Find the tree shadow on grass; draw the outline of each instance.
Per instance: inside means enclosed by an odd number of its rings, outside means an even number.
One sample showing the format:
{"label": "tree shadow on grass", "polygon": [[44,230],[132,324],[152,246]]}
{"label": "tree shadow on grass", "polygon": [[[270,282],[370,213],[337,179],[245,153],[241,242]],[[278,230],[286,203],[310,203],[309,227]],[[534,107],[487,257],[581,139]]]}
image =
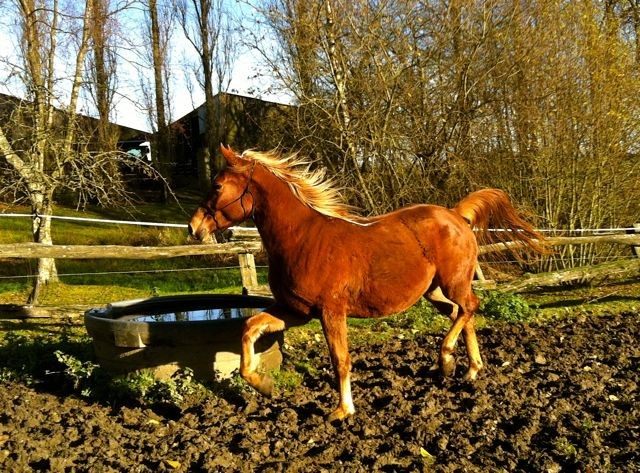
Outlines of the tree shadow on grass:
{"label": "tree shadow on grass", "polygon": [[38,392],[52,394],[61,398],[73,396],[117,410],[121,407],[141,407],[150,408],[163,417],[174,419],[180,417],[184,408],[192,403],[204,400],[212,395],[239,407],[247,403],[242,394],[243,385],[236,385],[226,380],[202,384],[191,379],[192,373],[187,370],[177,373],[174,379],[158,381],[149,370],[125,374],[114,374],[100,367],[97,363],[91,338],[83,330],[81,325],[62,322],[52,324],[51,320],[41,323],[30,321],[0,321],[0,383],[17,383],[25,385]]}
{"label": "tree shadow on grass", "polygon": [[69,394],[70,385],[65,375],[65,368],[56,356],[57,352],[69,355],[78,360],[90,360],[92,356],[92,347],[89,339],[78,335],[77,331],[65,326],[67,324],[44,324],[21,322],[11,324],[4,320],[0,324],[0,333],[2,337],[0,344],[0,382],[12,381],[24,383],[38,390],[63,395]]}
{"label": "tree shadow on grass", "polygon": [[562,299],[545,303],[536,304],[537,309],[545,309],[569,307],[575,307],[592,303],[605,303],[636,302],[640,302],[640,298],[632,296],[612,294],[600,297],[596,296],[590,297],[584,297],[569,299]]}
{"label": "tree shadow on grass", "polygon": [[[531,305],[541,309],[568,308],[597,303],[600,304],[606,304],[610,303],[615,306],[617,304],[640,303],[640,285],[638,280],[623,280],[600,285],[592,285],[588,284],[578,285],[573,285],[570,287],[562,286],[554,288],[548,288],[543,291],[532,293],[532,297],[527,299]],[[541,302],[536,301],[542,299]]]}

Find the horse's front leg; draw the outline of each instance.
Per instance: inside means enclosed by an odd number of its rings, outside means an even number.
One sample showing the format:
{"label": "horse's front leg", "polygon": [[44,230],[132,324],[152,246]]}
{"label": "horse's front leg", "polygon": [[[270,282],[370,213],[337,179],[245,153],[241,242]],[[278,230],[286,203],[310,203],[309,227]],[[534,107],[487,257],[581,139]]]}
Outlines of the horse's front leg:
{"label": "horse's front leg", "polygon": [[255,343],[263,334],[273,332],[282,331],[293,326],[304,324],[310,320],[308,317],[295,315],[277,306],[274,306],[248,319],[245,323],[243,328],[240,367],[240,374],[252,387],[265,396],[272,396],[273,382],[270,376],[265,373],[259,373],[257,370],[259,362],[259,358],[255,355]]}
{"label": "horse's front leg", "polygon": [[350,380],[351,362],[348,347],[346,315],[323,312],[321,319],[322,327],[328,346],[331,360],[339,387],[339,405],[328,417],[329,421],[344,419],[355,412],[352,397]]}

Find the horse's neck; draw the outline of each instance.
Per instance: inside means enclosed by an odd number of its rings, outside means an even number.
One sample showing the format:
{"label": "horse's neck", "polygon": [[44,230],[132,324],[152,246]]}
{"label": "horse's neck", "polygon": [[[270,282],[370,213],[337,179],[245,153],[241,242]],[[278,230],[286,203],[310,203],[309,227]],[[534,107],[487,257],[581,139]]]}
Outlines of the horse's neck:
{"label": "horse's neck", "polygon": [[312,220],[319,217],[318,213],[304,204],[292,193],[287,184],[281,181],[274,176],[270,176],[268,180],[259,186],[258,206],[255,212],[255,222],[267,251],[279,249],[284,245],[295,245],[304,238],[307,228]]}

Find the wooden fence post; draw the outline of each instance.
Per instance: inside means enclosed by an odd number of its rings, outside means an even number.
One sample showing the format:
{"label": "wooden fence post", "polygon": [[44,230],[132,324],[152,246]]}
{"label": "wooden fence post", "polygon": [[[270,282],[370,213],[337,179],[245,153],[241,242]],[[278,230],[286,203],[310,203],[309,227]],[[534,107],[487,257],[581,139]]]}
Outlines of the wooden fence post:
{"label": "wooden fence post", "polygon": [[[636,257],[640,257],[640,245],[636,245],[631,247]],[[640,223],[635,223],[634,225],[635,233],[638,234],[640,233]]]}
{"label": "wooden fence post", "polygon": [[253,289],[258,286],[257,274],[254,255],[251,253],[239,253],[238,255],[241,275],[243,289],[243,293],[251,293]]}

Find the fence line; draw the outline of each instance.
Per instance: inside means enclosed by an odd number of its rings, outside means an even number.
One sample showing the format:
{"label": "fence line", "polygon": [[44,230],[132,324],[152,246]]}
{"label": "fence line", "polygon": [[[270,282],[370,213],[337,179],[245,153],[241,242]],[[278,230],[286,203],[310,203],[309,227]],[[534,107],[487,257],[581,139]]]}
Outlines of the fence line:
{"label": "fence line", "polygon": [[[616,227],[614,228],[595,228],[591,229],[589,228],[567,229],[534,229],[540,233],[550,233],[554,232],[563,233],[583,233],[592,232],[598,234],[598,233],[617,232],[625,232],[637,230],[637,228],[633,227]],[[510,232],[513,230],[505,229],[488,229],[488,231],[493,232]]]}
{"label": "fence line", "polygon": [[[545,244],[551,246],[557,246],[578,245],[594,243],[611,243],[632,246],[640,245],[640,233],[638,234],[614,234],[586,236],[562,237],[549,237],[544,240]],[[518,241],[511,241],[509,242],[484,245],[479,248],[479,254],[485,254],[495,252],[501,252],[526,246],[526,243]]]}
{"label": "fence line", "polygon": [[[155,247],[107,245],[47,245],[35,243],[0,244],[0,258],[45,258],[96,259],[105,258],[138,259],[143,260],[186,256],[220,254],[237,254],[239,261],[239,267],[245,292],[259,291],[254,257],[254,253],[263,249],[255,228],[235,227],[229,230],[238,230],[234,237],[234,233],[229,243]],[[640,246],[640,233],[629,233],[625,234],[609,234],[588,236],[556,237],[545,238],[545,242],[551,246],[577,245],[604,242],[636,247]],[[519,242],[510,242],[486,245],[479,248],[479,254],[504,251],[522,246]],[[640,260],[631,263],[629,268],[611,268],[607,266],[598,271],[611,271],[620,273],[629,269],[635,272]],[[572,274],[566,277],[578,277]],[[143,224],[152,225],[149,221]],[[85,219],[92,221],[97,219]]]}
{"label": "fence line", "polygon": [[158,223],[154,222],[127,221],[108,219],[98,219],[82,217],[61,216],[49,215],[27,214],[12,214],[0,213],[0,217],[27,217],[31,218],[36,217],[64,220],[71,220],[96,223],[122,224],[127,225],[149,226],[160,227],[187,228],[187,224]]}
{"label": "fence line", "polygon": [[219,254],[235,254],[238,258],[240,275],[244,291],[259,291],[254,254],[262,250],[262,244],[251,231],[247,233],[246,229],[238,228],[238,233],[241,239],[234,241],[233,234],[230,242],[226,243],[187,245],[156,247],[108,245],[49,245],[37,243],[26,243],[0,244],[0,258],[24,258],[28,259],[43,258],[68,259],[102,259],[109,258],[147,260],[163,258],[171,258],[187,256],[199,256]]}
{"label": "fence line", "polygon": [[219,254],[237,254],[254,253],[261,250],[262,246],[260,241],[237,241],[228,243],[210,244],[186,245],[156,247],[140,246],[104,245],[50,245],[38,243],[26,243],[0,244],[0,257],[9,258],[44,258],[67,259],[104,259],[108,258],[129,259],[150,259]]}
{"label": "fence line", "polygon": [[[160,227],[187,228],[187,224],[166,223],[137,221],[132,221],[108,219],[100,219],[84,217],[63,216],[30,214],[10,213],[0,213],[0,217],[27,217],[31,218],[36,217],[64,220],[114,224],[147,226]],[[555,232],[562,233],[586,233],[591,232],[595,233],[614,232],[621,232],[638,231],[636,227],[632,227],[590,228],[566,229],[536,229],[536,231],[543,233],[551,233]],[[509,232],[512,230],[502,229],[490,229],[487,231],[500,232]]]}
{"label": "fence line", "polygon": [[[58,277],[100,276],[105,276],[121,274],[143,274],[166,273],[178,273],[200,271],[234,270],[240,270],[240,265],[235,266],[219,266],[207,267],[185,268],[146,270],[109,271],[73,273],[58,273]],[[591,260],[612,261],[631,261],[637,258],[634,256],[611,256],[609,257],[595,257]],[[4,276],[0,275],[0,280],[23,279],[37,278],[37,274],[28,274],[26,275],[16,275]],[[509,260],[500,259],[500,263],[511,264],[520,263],[520,261],[515,259]],[[256,269],[265,269],[269,266],[261,265],[256,265]],[[574,261],[581,262],[587,262],[586,258],[581,259],[574,259]]]}
{"label": "fence line", "polygon": [[[208,267],[186,268],[166,269],[144,270],[111,271],[90,272],[76,273],[58,273],[58,277],[96,276],[104,276],[120,274],[150,274],[176,272],[177,273],[184,272],[205,271],[226,270],[239,269],[241,266],[222,266],[220,267]],[[30,274],[28,275],[0,276],[0,280],[5,279],[25,279],[37,277],[37,274]]]}

